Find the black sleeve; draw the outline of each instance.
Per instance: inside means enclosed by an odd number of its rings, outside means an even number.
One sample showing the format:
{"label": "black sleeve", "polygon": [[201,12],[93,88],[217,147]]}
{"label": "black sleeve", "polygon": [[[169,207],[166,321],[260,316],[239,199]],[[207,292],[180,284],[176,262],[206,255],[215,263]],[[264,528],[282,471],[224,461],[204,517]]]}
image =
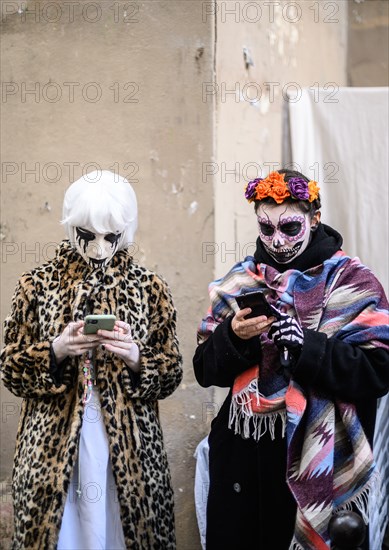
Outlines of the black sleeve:
{"label": "black sleeve", "polygon": [[389,352],[381,348],[365,349],[355,346],[333,337],[329,338],[322,332],[304,329],[304,342],[301,354],[293,370],[293,375],[296,381],[305,387],[309,386],[324,392],[332,397],[351,402],[381,397],[389,391]]}
{"label": "black sleeve", "polygon": [[69,363],[68,358],[66,358],[59,364],[58,364],[53,348],[52,343],[50,343],[50,368],[49,366],[50,373],[54,380],[57,387],[61,386],[63,384],[64,372],[64,367]]}
{"label": "black sleeve", "polygon": [[232,317],[228,317],[224,322],[220,324],[204,343],[200,344],[197,348],[193,360],[193,364],[196,378],[199,384],[204,387],[208,387],[214,385],[221,387],[231,387],[236,376],[259,362],[261,354],[261,347],[259,337],[256,337],[249,340],[243,340],[237,337],[233,332],[231,326]]}

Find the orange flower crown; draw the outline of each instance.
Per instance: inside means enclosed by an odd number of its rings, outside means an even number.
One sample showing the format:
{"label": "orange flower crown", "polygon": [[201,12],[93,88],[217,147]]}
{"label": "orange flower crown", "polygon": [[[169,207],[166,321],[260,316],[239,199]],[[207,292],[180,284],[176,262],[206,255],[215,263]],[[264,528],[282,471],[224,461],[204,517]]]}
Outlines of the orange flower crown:
{"label": "orange flower crown", "polygon": [[274,171],[269,174],[266,178],[258,178],[251,181],[245,186],[245,196],[248,202],[259,201],[267,197],[271,197],[277,204],[281,204],[286,199],[290,197],[295,200],[305,200],[312,202],[318,198],[320,189],[316,181],[312,180],[308,182],[304,179],[300,177],[290,177],[287,183],[284,178],[284,174]]}

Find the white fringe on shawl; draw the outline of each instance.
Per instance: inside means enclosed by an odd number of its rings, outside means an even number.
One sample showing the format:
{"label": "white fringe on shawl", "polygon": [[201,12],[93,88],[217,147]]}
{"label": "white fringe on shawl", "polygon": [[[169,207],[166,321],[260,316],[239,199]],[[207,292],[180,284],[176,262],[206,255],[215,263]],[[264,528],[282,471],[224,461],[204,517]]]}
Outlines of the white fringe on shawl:
{"label": "white fringe on shawl", "polygon": [[275,424],[278,417],[282,422],[282,437],[285,437],[286,425],[286,408],[267,413],[257,413],[252,410],[251,399],[250,394],[256,394],[257,402],[259,406],[259,398],[264,396],[258,390],[258,382],[256,378],[250,382],[249,386],[245,388],[240,392],[232,396],[230,408],[229,421],[228,425],[230,429],[234,428],[234,433],[240,435],[245,439],[253,437],[257,442],[268,430],[272,439],[275,440]]}

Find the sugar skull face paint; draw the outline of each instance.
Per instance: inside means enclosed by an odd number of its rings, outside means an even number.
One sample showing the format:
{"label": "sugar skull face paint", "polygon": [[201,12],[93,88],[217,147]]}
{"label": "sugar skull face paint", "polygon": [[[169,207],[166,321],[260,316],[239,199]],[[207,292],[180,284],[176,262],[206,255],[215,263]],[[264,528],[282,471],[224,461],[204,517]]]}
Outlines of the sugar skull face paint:
{"label": "sugar skull face paint", "polygon": [[287,264],[304,252],[308,245],[310,240],[311,230],[312,225],[316,225],[318,221],[317,215],[311,220],[309,214],[303,212],[298,208],[292,205],[279,205],[275,206],[267,204],[260,204],[257,210],[257,217],[259,229],[259,236],[268,254],[277,262],[281,264]]}
{"label": "sugar skull face paint", "polygon": [[121,235],[121,233],[105,233],[107,234],[96,233],[89,229],[81,227],[75,227],[75,244],[76,248],[79,253],[89,265],[95,268],[101,267],[105,267],[116,252]]}

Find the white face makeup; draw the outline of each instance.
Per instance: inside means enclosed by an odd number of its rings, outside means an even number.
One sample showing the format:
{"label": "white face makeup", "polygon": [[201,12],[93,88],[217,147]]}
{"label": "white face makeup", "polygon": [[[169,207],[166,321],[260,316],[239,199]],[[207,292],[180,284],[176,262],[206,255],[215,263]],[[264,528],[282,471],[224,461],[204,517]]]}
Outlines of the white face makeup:
{"label": "white face makeup", "polygon": [[75,227],[75,247],[79,253],[89,265],[95,268],[101,267],[105,267],[111,259],[117,250],[119,239],[120,241],[121,233],[107,233],[103,234],[94,232],[89,228]]}
{"label": "white face makeup", "polygon": [[308,214],[303,212],[298,208],[289,204],[283,204],[274,206],[267,204],[261,204],[256,211],[259,229],[259,235],[267,253],[278,263],[283,264],[287,264],[303,253],[309,244],[312,225],[316,225],[318,221],[316,214],[312,220]]}

